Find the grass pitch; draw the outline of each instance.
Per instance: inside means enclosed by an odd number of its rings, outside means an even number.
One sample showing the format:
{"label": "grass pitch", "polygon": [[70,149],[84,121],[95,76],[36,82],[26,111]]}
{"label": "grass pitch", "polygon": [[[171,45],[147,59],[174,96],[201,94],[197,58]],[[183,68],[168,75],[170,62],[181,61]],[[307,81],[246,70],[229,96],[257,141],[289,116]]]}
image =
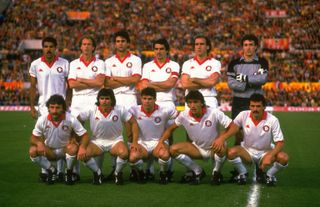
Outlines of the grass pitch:
{"label": "grass pitch", "polygon": [[[29,140],[35,121],[31,119],[29,113],[23,112],[0,112],[0,206],[110,206],[123,207],[132,206],[169,206],[182,207],[194,206],[248,206],[248,195],[251,189],[251,184],[240,186],[226,182],[220,186],[213,186],[209,184],[212,167],[210,162],[199,161],[208,175],[199,186],[193,186],[178,183],[185,169],[176,161],[174,168],[175,172],[174,176],[175,182],[165,186],[159,184],[155,182],[142,185],[128,182],[129,168],[125,168],[124,172],[126,181],[124,186],[117,186],[110,182],[97,187],[91,184],[92,175],[86,167],[81,166],[81,182],[73,186],[67,186],[63,184],[55,184],[51,186],[38,182],[39,168],[30,161],[28,154]],[[279,118],[286,141],[285,150],[290,156],[289,167],[277,175],[278,181],[278,187],[260,186],[258,206],[319,206],[320,200],[320,192],[319,188],[320,182],[320,164],[319,159],[320,113],[301,113],[274,113]],[[222,171],[226,181],[230,176],[229,171],[233,168],[226,162]],[[184,140],[184,133],[182,129],[178,129],[174,135],[175,141]],[[104,170],[105,174],[110,171],[109,158],[106,155]],[[159,167],[155,164],[157,172]],[[234,142],[229,140],[229,144]]]}

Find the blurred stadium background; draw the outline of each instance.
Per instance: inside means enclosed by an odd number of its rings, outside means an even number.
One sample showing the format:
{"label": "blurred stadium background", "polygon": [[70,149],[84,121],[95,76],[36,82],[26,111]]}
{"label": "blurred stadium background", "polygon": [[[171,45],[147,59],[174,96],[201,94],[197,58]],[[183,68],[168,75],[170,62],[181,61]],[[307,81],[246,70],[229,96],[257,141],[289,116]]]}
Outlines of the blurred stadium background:
{"label": "blurred stadium background", "polygon": [[[140,56],[144,63],[152,58],[152,41],[157,38],[162,37],[168,38],[171,48],[170,56],[181,64],[192,55],[191,38],[200,32],[211,38],[213,46],[212,55],[221,61],[223,68],[222,80],[217,86],[221,106],[228,110],[231,97],[231,93],[226,84],[226,69],[230,60],[240,55],[241,51],[240,38],[247,33],[256,34],[261,41],[259,54],[267,58],[270,64],[269,81],[264,87],[268,101],[268,105],[280,110],[288,110],[319,111],[320,99],[320,66],[319,62],[320,50],[320,2],[304,0],[289,1],[285,0],[248,0],[240,1],[206,0],[202,1],[190,0],[178,0],[174,1],[164,0],[147,1],[141,0],[135,1],[127,0],[109,1],[77,0],[44,0],[40,1],[32,0],[0,0],[0,110],[27,110],[29,105],[28,94],[29,83],[28,70],[30,62],[41,55],[41,39],[46,36],[54,36],[58,41],[59,55],[71,61],[79,55],[78,40],[84,34],[92,34],[98,43],[95,55],[105,60],[113,52],[112,33],[120,29],[127,29],[131,35],[131,50]],[[178,98],[177,105],[184,105],[182,91],[178,90]]]}

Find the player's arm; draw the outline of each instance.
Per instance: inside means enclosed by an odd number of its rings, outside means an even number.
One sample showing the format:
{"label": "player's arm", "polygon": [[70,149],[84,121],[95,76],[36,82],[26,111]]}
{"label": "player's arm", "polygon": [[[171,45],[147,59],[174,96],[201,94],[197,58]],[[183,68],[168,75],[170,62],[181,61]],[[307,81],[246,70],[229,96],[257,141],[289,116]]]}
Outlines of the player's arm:
{"label": "player's arm", "polygon": [[83,83],[76,79],[68,79],[68,82],[71,89],[87,89],[88,87],[87,85]]}
{"label": "player's arm", "polygon": [[94,79],[78,78],[77,79],[80,83],[84,84],[88,87],[86,88],[99,88],[103,86],[104,84],[105,79],[105,75],[103,74],[98,74]]}
{"label": "player's arm", "polygon": [[67,108],[70,107],[72,98],[72,89],[71,89],[67,80],[66,78],[67,91],[66,89],[66,104]]}
{"label": "player's arm", "polygon": [[30,76],[31,87],[30,88],[30,97],[29,95],[30,103],[31,115],[35,120],[37,117],[37,112],[35,108],[36,102],[35,104],[36,96],[36,85],[37,79],[34,77]]}
{"label": "player's arm", "polygon": [[192,82],[201,86],[201,88],[211,88],[218,83],[220,75],[218,74],[220,73],[213,73],[212,75],[207,78],[202,78],[204,79],[198,78],[191,78],[191,80]]}
{"label": "player's arm", "polygon": [[106,88],[110,88],[114,89],[122,86],[124,85],[120,83],[121,82],[115,81],[113,77],[109,77],[108,80],[106,77],[105,86]]}
{"label": "player's arm", "polygon": [[113,80],[118,82],[124,86],[128,86],[137,84],[138,82],[141,78],[141,76],[139,75],[133,75],[129,77],[127,77],[113,76],[113,78],[112,76]]}
{"label": "player's arm", "polygon": [[184,89],[195,90],[202,88],[198,83],[192,82],[192,80],[188,74],[182,74],[181,79],[181,84]]}
{"label": "player's arm", "polygon": [[[237,74],[234,69],[234,67],[236,63],[237,62],[233,61],[229,64],[227,73],[228,83],[229,88],[234,91],[243,92],[245,91],[247,87],[247,83],[246,81],[242,81],[241,77],[240,79],[241,74]],[[238,75],[238,80],[237,78]]]}
{"label": "player's arm", "polygon": [[30,144],[33,145],[37,147],[37,151],[39,155],[45,156],[45,146],[44,141],[42,137],[36,136],[32,134],[30,140]]}
{"label": "player's arm", "polygon": [[214,151],[215,152],[219,152],[224,148],[224,144],[227,139],[234,135],[239,131],[240,127],[232,122],[230,124],[225,131],[224,131],[214,140],[212,144],[212,148]]}
{"label": "player's arm", "polygon": [[131,150],[134,149],[132,150],[137,150],[138,148],[138,140],[139,132],[139,128],[138,124],[136,120],[132,115],[128,122],[130,124],[132,133],[132,139]]}
{"label": "player's arm", "polygon": [[85,133],[81,136],[79,137],[80,139],[80,144],[79,149],[77,155],[77,159],[80,160],[85,160],[86,158],[87,147],[88,147],[90,140],[87,132]]}
{"label": "player's arm", "polygon": [[177,82],[177,78],[173,77],[168,78],[166,81],[152,82],[148,82],[148,85],[146,86],[154,88],[157,91],[164,92],[170,90],[172,88],[174,88]]}

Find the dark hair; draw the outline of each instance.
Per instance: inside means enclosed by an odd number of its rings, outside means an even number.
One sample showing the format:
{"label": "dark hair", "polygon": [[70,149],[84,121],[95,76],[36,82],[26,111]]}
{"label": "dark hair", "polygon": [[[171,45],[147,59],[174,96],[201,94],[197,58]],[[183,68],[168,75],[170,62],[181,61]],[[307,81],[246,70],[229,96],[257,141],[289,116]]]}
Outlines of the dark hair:
{"label": "dark hair", "polygon": [[94,48],[95,51],[96,47],[96,42],[92,36],[86,35],[82,37],[81,38],[79,42],[79,48],[81,48],[82,43],[84,39],[88,39],[91,40],[92,44]]}
{"label": "dark hair", "polygon": [[186,96],[185,98],[187,103],[188,103],[190,99],[195,100],[200,100],[203,105],[205,105],[205,101],[203,96],[202,93],[201,93],[197,90],[191,90]]}
{"label": "dark hair", "polygon": [[165,38],[159,38],[161,39],[157,39],[157,40],[153,42],[153,48],[154,48],[156,44],[164,45],[164,46],[167,52],[168,50],[169,52],[170,48],[169,44]]}
{"label": "dark hair", "polygon": [[251,101],[254,102],[262,102],[263,106],[266,106],[266,100],[264,96],[261,94],[255,93],[251,95],[249,99],[250,103]]}
{"label": "dark hair", "polygon": [[51,37],[45,37],[42,41],[42,47],[44,47],[44,43],[47,42],[49,42],[52,43],[56,48],[57,44],[57,40],[55,38]]}
{"label": "dark hair", "polygon": [[125,38],[128,43],[130,43],[130,37],[127,31],[125,30],[121,30],[119,31],[115,33],[114,32],[114,36],[113,39],[114,37],[114,42],[116,42],[116,38],[119,37]]}
{"label": "dark hair", "polygon": [[99,100],[100,97],[102,96],[106,96],[110,97],[111,101],[111,105],[113,108],[116,104],[116,101],[114,93],[112,89],[108,88],[103,88],[98,92],[96,105],[98,106],[100,105]]}
{"label": "dark hair", "polygon": [[207,47],[207,53],[209,54],[212,48],[211,42],[209,38],[203,35],[198,35],[194,37],[193,42],[193,47],[195,47],[195,43],[196,39],[201,39],[199,38],[205,39]]}
{"label": "dark hair", "polygon": [[64,112],[66,111],[66,103],[64,98],[62,98],[64,97],[58,94],[55,94],[53,95],[47,100],[46,105],[48,109],[49,107],[49,105],[57,104],[58,105],[62,105]]}
{"label": "dark hair", "polygon": [[144,88],[141,92],[141,96],[152,96],[155,100],[156,98],[156,90],[155,89],[150,87],[148,87]]}
{"label": "dark hair", "polygon": [[259,43],[259,42],[257,37],[255,35],[251,34],[248,34],[246,35],[242,38],[241,43],[243,46],[244,41],[249,40],[249,41],[253,41],[257,47]]}

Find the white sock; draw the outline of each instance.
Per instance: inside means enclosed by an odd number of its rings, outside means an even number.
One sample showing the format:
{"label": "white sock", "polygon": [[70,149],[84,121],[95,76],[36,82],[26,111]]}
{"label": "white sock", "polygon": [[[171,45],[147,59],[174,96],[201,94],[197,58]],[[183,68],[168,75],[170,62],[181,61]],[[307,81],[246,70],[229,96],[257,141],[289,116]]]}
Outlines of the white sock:
{"label": "white sock", "polygon": [[30,157],[30,158],[32,161],[33,162],[37,164],[41,167],[46,170],[50,168],[51,166],[51,164],[46,157],[42,156],[38,156],[36,157]]}
{"label": "white sock", "polygon": [[85,164],[91,171],[96,172],[101,172],[94,158],[90,158],[89,160],[85,162]]}
{"label": "white sock", "polygon": [[57,162],[57,173],[64,172],[64,158],[60,158],[62,159],[58,159]]}
{"label": "white sock", "polygon": [[73,169],[73,173],[77,173],[76,174],[80,175],[80,161],[79,160],[75,160],[74,166]]}
{"label": "white sock", "polygon": [[153,161],[154,163],[154,158],[155,157],[151,156],[147,159],[146,169],[149,169],[150,173],[153,174],[154,174],[154,166]]}
{"label": "white sock", "polygon": [[72,156],[66,153],[65,157],[66,155],[66,161],[67,169],[69,170],[73,168],[76,157],[76,155],[74,155]]}
{"label": "white sock", "polygon": [[138,161],[134,163],[130,163],[130,165],[131,167],[139,170],[143,170],[143,165],[144,163],[142,159],[138,160]]}
{"label": "white sock", "polygon": [[127,160],[123,160],[122,158],[118,157],[117,158],[116,163],[115,174],[118,174],[120,171],[121,173],[121,171],[124,167],[127,162]]}
{"label": "white sock", "polygon": [[226,158],[226,156],[220,157],[216,154],[214,154],[214,167],[213,171],[221,172],[220,171],[223,165]]}
{"label": "white sock", "polygon": [[42,168],[41,169],[41,173],[46,174],[47,174],[47,173],[46,169]]}
{"label": "white sock", "polygon": [[172,159],[171,158],[170,156],[169,160],[166,161],[159,158],[158,161],[158,162],[160,166],[160,171],[163,171],[164,172],[168,170],[170,164]]}
{"label": "white sock", "polygon": [[94,158],[97,164],[100,169],[104,169],[103,168],[104,154],[100,154],[102,155],[99,155],[95,157]]}
{"label": "white sock", "polygon": [[182,164],[189,169],[190,169],[194,172],[195,172],[196,175],[200,174],[202,172],[202,168],[196,163],[188,156],[184,154],[182,154],[178,155],[175,159],[177,160]]}
{"label": "white sock", "polygon": [[288,165],[289,164],[283,165],[278,162],[274,162],[272,167],[268,170],[266,174],[271,177],[273,176],[279,171],[287,167]]}
{"label": "white sock", "polygon": [[240,175],[246,174],[247,172],[247,170],[243,164],[241,159],[240,157],[236,157],[236,158],[232,160],[228,160],[237,170]]}

